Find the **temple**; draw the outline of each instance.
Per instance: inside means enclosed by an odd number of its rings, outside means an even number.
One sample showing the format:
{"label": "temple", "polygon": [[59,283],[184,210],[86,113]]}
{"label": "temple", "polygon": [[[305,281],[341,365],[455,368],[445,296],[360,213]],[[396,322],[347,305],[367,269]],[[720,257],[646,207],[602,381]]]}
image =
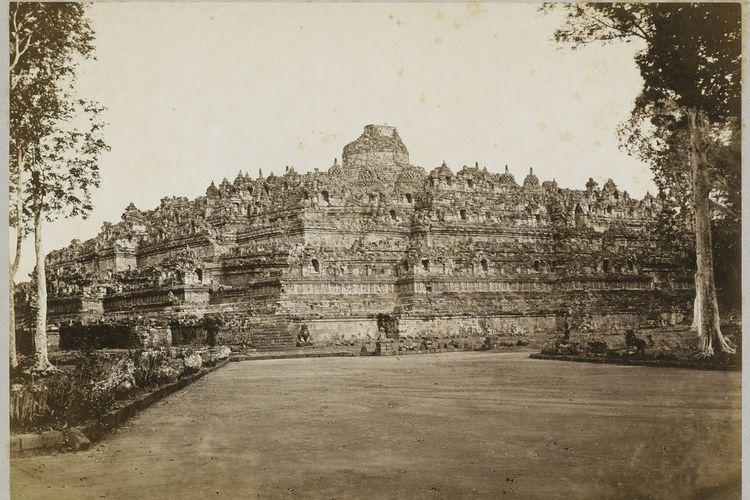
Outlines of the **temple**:
{"label": "temple", "polygon": [[48,255],[49,323],[59,328],[62,346],[91,329],[126,325],[143,343],[152,345],[200,342],[208,335],[205,317],[221,315],[220,342],[266,348],[355,343],[371,339],[393,342],[410,339],[471,347],[489,334],[525,337],[525,343],[540,344],[559,332],[566,321],[602,331],[680,323],[692,307],[693,283],[685,255],[662,245],[652,226],[661,208],[659,200],[649,195],[640,200],[632,199],[610,180],[600,187],[590,178],[583,190],[564,189],[552,181],[540,182],[531,170],[519,184],[507,167],[499,175],[477,165],[454,172],[444,163],[430,172],[411,164],[408,151],[394,126],[368,125],[360,137],[344,147],[342,158],[326,170],[300,174],[287,166],[285,174],[252,177],[246,173],[207,188],[206,194],[192,201],[182,197],[164,198],[155,210],[143,211],[129,204],[118,223],[105,223],[99,235],[85,242],[76,241]]}

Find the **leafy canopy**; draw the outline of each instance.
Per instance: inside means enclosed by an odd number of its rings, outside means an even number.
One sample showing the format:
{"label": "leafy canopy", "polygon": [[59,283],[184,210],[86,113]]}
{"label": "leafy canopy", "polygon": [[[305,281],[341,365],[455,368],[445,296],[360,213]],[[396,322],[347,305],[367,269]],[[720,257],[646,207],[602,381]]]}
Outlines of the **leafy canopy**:
{"label": "leafy canopy", "polygon": [[104,125],[99,118],[103,108],[96,103],[78,97],[75,91],[76,71],[81,61],[92,56],[94,33],[87,20],[84,3],[11,3],[10,8],[10,73],[11,81],[10,104],[10,168],[11,196],[17,198],[17,203],[11,203],[11,224],[24,232],[28,230],[28,221],[33,212],[44,213],[47,220],[53,220],[57,217],[87,216],[91,209],[91,190],[99,185],[98,159],[101,153],[108,150],[101,133]]}

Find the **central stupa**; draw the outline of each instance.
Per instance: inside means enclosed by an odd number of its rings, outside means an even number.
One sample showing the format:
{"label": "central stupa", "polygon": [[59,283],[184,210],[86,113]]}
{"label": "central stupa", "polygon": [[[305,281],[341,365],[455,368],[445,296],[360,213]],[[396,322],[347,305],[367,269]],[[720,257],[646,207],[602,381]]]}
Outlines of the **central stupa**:
{"label": "central stupa", "polygon": [[402,141],[396,128],[391,126],[371,124],[366,126],[359,138],[345,146],[343,150],[342,160],[344,172],[356,174],[360,177],[370,177],[374,175],[379,178],[390,178],[395,179],[404,168],[409,166],[409,153]]}

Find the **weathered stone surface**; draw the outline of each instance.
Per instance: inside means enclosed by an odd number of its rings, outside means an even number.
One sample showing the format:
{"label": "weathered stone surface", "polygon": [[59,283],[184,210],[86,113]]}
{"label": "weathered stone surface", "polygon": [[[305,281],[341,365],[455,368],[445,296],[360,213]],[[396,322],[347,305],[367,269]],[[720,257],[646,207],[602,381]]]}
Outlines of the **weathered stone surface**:
{"label": "weathered stone surface", "polygon": [[[130,204],[117,224],[105,224],[98,237],[49,253],[49,322],[60,325],[62,345],[67,332],[92,324],[127,324],[141,345],[216,343],[272,349],[325,345],[356,346],[377,339],[407,339],[396,348],[419,350],[420,345],[481,348],[487,335],[511,336],[514,329],[526,332],[525,341],[539,346],[561,331],[567,320],[573,332],[619,330],[676,323],[690,317],[693,283],[686,256],[664,245],[650,227],[661,209],[659,200],[649,195],[636,201],[609,180],[601,187],[590,178],[584,190],[562,189],[553,181],[541,181],[530,171],[520,186],[510,170],[497,175],[477,165],[454,172],[445,164],[429,172],[410,163],[408,151],[394,127],[369,125],[361,136],[344,148],[343,160],[327,170],[298,174],[289,166],[285,174],[253,177],[246,173],[210,186],[199,199],[163,198],[159,207],[144,212]],[[218,332],[206,332],[204,317],[221,313],[225,321]]]}
{"label": "weathered stone surface", "polygon": [[21,442],[21,446],[22,450],[30,450],[40,448],[43,446],[42,436],[38,434],[23,434],[19,436]]}
{"label": "weathered stone surface", "polygon": [[186,369],[190,372],[197,372],[201,368],[203,364],[201,356],[197,353],[193,353],[185,357],[184,361]]}
{"label": "weathered stone surface", "polygon": [[69,445],[74,449],[79,450],[84,450],[89,448],[91,444],[89,438],[84,435],[78,428],[72,428],[67,431],[67,436]]}
{"label": "weathered stone surface", "polygon": [[22,442],[20,437],[18,436],[10,436],[10,451],[13,452],[17,452],[22,450]]}
{"label": "weathered stone surface", "polygon": [[41,436],[44,447],[56,447],[60,446],[64,443],[65,439],[64,433],[60,431],[56,431],[46,431],[41,433]]}
{"label": "weathered stone surface", "polygon": [[226,346],[219,346],[211,349],[211,353],[219,360],[223,360],[228,358],[231,354],[231,349]]}

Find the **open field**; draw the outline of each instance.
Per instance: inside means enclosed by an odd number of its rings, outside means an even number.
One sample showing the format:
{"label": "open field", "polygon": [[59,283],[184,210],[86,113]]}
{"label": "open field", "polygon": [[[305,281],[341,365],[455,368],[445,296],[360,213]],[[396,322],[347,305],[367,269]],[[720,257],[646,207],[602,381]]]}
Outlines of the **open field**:
{"label": "open field", "polygon": [[466,352],[436,355],[275,360],[232,363],[148,409],[88,452],[14,459],[11,465],[12,498],[53,499],[106,498],[506,498],[740,498],[740,373],[572,363],[528,359],[525,353],[499,354]]}

